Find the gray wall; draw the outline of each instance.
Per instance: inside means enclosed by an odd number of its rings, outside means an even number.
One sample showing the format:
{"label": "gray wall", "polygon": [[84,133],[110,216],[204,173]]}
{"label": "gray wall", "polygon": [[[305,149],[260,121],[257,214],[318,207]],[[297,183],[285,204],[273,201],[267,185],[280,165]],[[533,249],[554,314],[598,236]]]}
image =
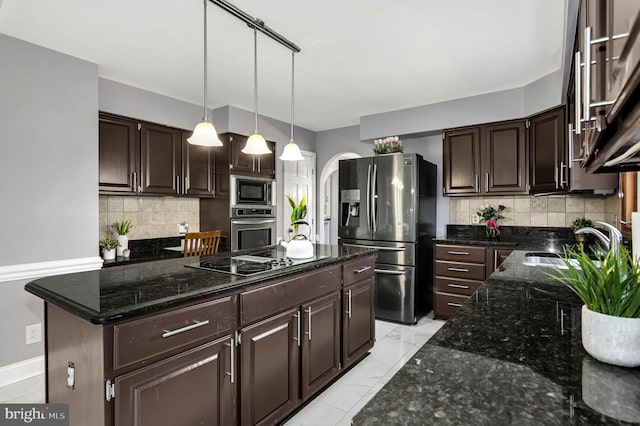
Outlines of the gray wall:
{"label": "gray wall", "polygon": [[[98,81],[96,65],[0,34],[0,55],[3,61],[0,69],[0,136],[2,151],[0,158],[0,193],[3,197],[0,212],[0,223],[4,224],[3,237],[5,242],[0,259],[0,266],[98,256],[98,132],[97,127]],[[25,346],[25,325],[42,322],[42,302],[24,291],[24,280],[0,283],[0,339],[3,349],[0,353],[0,366],[37,356],[43,353],[42,344]]]}
{"label": "gray wall", "polygon": [[562,100],[562,95],[563,79],[562,72],[558,70],[524,87],[524,108],[525,116],[533,115],[539,112],[561,104]]}

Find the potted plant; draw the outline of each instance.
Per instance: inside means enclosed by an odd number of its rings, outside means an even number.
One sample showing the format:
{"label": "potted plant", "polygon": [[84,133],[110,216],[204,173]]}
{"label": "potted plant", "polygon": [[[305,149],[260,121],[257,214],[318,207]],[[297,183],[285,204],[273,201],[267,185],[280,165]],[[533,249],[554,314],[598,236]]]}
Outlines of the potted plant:
{"label": "potted plant", "polygon": [[499,205],[495,207],[491,205],[481,205],[479,211],[475,213],[479,218],[480,223],[486,223],[486,235],[491,239],[496,239],[500,236],[501,232],[497,221],[505,217],[501,213],[507,208],[503,205]]}
{"label": "potted plant", "polygon": [[123,250],[128,248],[128,233],[133,226],[131,225],[131,221],[132,220],[128,219],[121,222],[116,221],[111,225],[112,229],[116,232],[119,245],[117,248],[117,256],[123,256]]}
{"label": "potted plant", "polygon": [[615,365],[630,367],[640,366],[640,264],[634,262],[629,252],[623,246],[618,253],[611,251],[598,259],[598,266],[581,247],[579,251],[567,250],[561,257],[567,268],[566,270],[556,270],[556,275],[548,275],[566,285],[578,295],[584,304],[582,308],[582,342],[585,349],[591,356],[603,362]]}
{"label": "potted plant", "polygon": [[116,253],[116,249],[119,245],[118,240],[109,238],[99,240],[99,244],[103,254],[103,259],[106,260],[115,259]]}
{"label": "potted plant", "polygon": [[299,225],[293,223],[303,219],[306,217],[307,212],[306,195],[304,195],[300,202],[301,203],[296,203],[292,196],[288,195],[285,195],[289,202],[292,208],[292,212],[290,217],[292,225],[294,231],[294,235],[298,235],[298,229]]}
{"label": "potted plant", "polygon": [[574,234],[576,240],[580,243],[584,242],[587,238],[587,234],[575,234],[576,230],[586,227],[593,227],[593,222],[590,220],[583,217],[574,219],[570,226]]}
{"label": "potted plant", "polygon": [[373,150],[376,155],[392,153],[403,153],[403,148],[402,143],[397,136],[391,136],[383,139],[378,139],[374,140],[374,146]]}

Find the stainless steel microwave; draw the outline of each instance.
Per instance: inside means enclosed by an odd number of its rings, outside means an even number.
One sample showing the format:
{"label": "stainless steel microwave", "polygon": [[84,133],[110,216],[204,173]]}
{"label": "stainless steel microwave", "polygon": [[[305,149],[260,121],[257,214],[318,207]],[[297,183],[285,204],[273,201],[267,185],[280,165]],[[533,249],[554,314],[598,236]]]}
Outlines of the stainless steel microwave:
{"label": "stainless steel microwave", "polygon": [[275,180],[271,179],[231,175],[230,178],[230,202],[231,206],[275,206]]}

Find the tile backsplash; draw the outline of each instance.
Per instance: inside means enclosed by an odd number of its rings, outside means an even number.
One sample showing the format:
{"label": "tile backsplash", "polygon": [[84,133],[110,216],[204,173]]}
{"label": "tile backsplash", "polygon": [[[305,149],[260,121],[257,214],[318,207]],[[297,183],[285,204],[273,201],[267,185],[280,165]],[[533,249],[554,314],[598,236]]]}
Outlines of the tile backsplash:
{"label": "tile backsplash", "polygon": [[455,197],[449,197],[450,215],[450,224],[472,224],[472,214],[478,211],[482,204],[503,205],[507,208],[503,213],[504,218],[499,221],[500,225],[517,226],[546,226],[559,227],[570,226],[571,222],[578,217],[585,217],[594,221],[604,221],[612,224],[620,217],[621,205],[617,195],[604,196],[598,195],[572,195],[526,196],[476,197],[459,198]]}
{"label": "tile backsplash", "polygon": [[189,232],[199,232],[199,198],[160,197],[138,196],[99,196],[99,238],[113,237],[114,231],[110,228],[113,222],[125,219],[131,219],[133,227],[129,234],[130,239],[156,238],[178,236],[178,224],[185,222],[189,224]]}

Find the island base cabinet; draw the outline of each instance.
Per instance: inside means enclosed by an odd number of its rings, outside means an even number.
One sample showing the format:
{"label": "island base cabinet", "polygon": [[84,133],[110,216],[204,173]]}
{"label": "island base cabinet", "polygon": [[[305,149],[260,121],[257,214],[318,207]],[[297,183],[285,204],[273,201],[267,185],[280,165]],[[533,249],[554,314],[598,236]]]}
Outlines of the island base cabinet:
{"label": "island base cabinet", "polygon": [[343,316],[343,360],[345,369],[363,356],[373,347],[375,338],[375,325],[373,308],[374,306],[374,279],[371,277],[365,281],[344,289],[343,294],[344,305]]}
{"label": "island base cabinet", "polygon": [[301,393],[303,401],[316,393],[336,376],[340,370],[340,318],[341,306],[340,293],[337,292],[312,303],[303,306],[302,330],[304,330],[301,343],[302,367]]}
{"label": "island base cabinet", "polygon": [[231,360],[233,339],[229,336],[121,376],[115,378],[115,426],[198,425],[229,425],[235,423],[233,411],[235,372],[231,372],[232,364]]}
{"label": "island base cabinet", "polygon": [[251,326],[241,329],[240,352],[241,390],[240,389],[241,425],[272,425],[295,409],[298,403],[299,373],[299,355],[298,338],[300,334],[299,321],[300,313],[298,309],[292,309]]}

